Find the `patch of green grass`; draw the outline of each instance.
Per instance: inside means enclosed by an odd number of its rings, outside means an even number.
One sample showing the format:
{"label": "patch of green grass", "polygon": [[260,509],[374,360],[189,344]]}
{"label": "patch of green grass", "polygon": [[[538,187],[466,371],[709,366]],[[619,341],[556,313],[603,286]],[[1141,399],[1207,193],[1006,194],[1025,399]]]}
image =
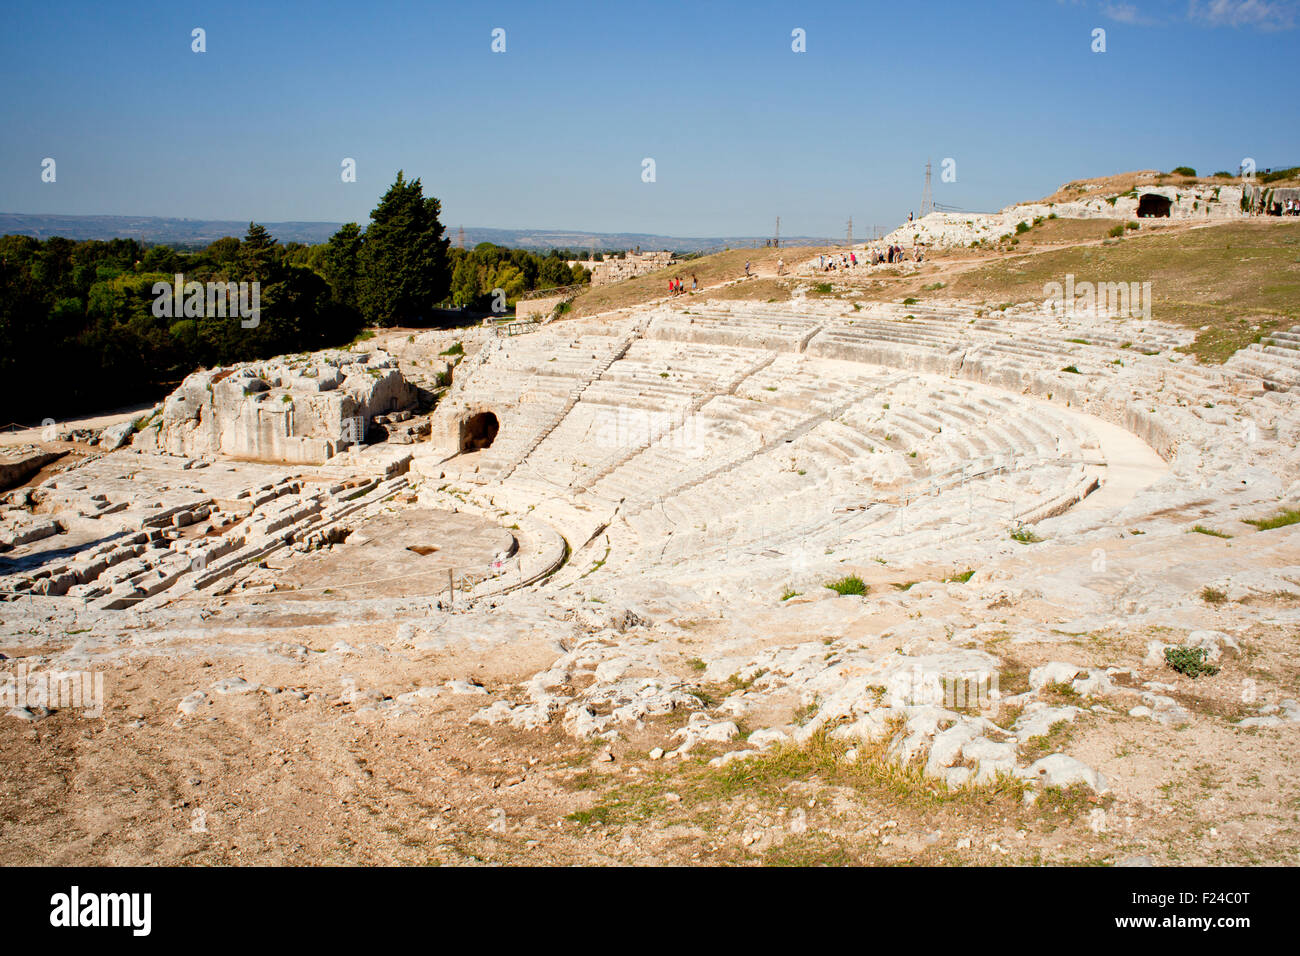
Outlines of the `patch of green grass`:
{"label": "patch of green grass", "polygon": [[867,595],[871,589],[860,578],[854,575],[850,575],[828,583],[824,586],[840,595]]}
{"label": "patch of green grass", "polygon": [[439,353],[440,355],[449,356],[464,355],[463,342],[457,341],[447,349]]}
{"label": "patch of green grass", "polygon": [[1197,533],[1218,538],[1229,539],[1234,536],[1197,524],[1191,529],[1189,533]]}
{"label": "patch of green grass", "polygon": [[[759,668],[752,676],[747,679],[743,679],[737,674],[730,675],[727,680],[727,686],[731,692],[747,690],[761,677],[768,672],[765,668]],[[746,732],[743,736],[749,736]]]}
{"label": "patch of green grass", "polygon": [[698,658],[691,658],[686,661],[686,664],[694,670],[698,672],[702,672],[707,669],[707,664],[702,660]]}
{"label": "patch of green grass", "polygon": [[787,587],[783,592],[781,599],[784,602],[801,595],[801,593]]}
{"label": "patch of green grass", "polygon": [[855,865],[862,862],[849,853],[845,846],[823,833],[811,832],[787,838],[764,853],[763,862],[764,866],[781,867],[842,867]]}
{"label": "patch of green grass", "polygon": [[1036,806],[1041,814],[1064,815],[1069,822],[1074,820],[1097,805],[1097,801],[1089,787],[1085,784],[1079,783],[1066,788],[1058,787],[1046,787],[1039,794]]}
{"label": "patch of green grass", "polygon": [[613,807],[606,805],[598,805],[588,810],[576,811],[567,815],[566,819],[573,821],[582,826],[598,825],[608,825],[613,822]]}
{"label": "patch of green grass", "polygon": [[[873,743],[835,741],[819,730],[805,745],[788,744],[747,760],[740,760],[708,772],[705,779],[710,795],[720,797],[750,796],[755,793],[778,792],[792,780],[806,781],[815,777],[829,784],[849,786],[859,791],[874,792],[894,804],[922,809],[944,804],[985,804],[1003,795],[1019,800],[1027,788],[1025,781],[1004,777],[983,786],[949,790],[942,781],[925,775],[923,762],[901,763],[887,751],[893,735],[885,735],[880,741]],[[858,759],[851,764],[842,759],[850,746],[858,751]]]}
{"label": "patch of green grass", "polygon": [[967,583],[975,573],[974,569],[962,573],[953,575],[944,579],[944,583]]}
{"label": "patch of green grass", "polygon": [[1026,761],[1031,763],[1042,757],[1060,751],[1063,746],[1070,738],[1075,730],[1070,721],[1060,720],[1051,725],[1047,732],[1041,735],[1031,737],[1022,744],[1020,748],[1021,757]]}
{"label": "patch of green grass", "polygon": [[1075,374],[1081,374],[1079,370],[1076,366],[1072,364],[1065,367],[1060,370],[1063,372]]}
{"label": "patch of green grass", "polygon": [[1300,509],[1287,509],[1270,518],[1264,519],[1244,519],[1244,523],[1252,525],[1261,531],[1271,530],[1295,524],[1300,522]]}
{"label": "patch of green grass", "polygon": [[1043,700],[1053,703],[1078,703],[1081,697],[1069,682],[1049,682],[1040,689],[1039,694]]}
{"label": "patch of green grass", "polygon": [[1011,539],[1023,544],[1029,544],[1041,542],[1042,540],[1032,529],[1024,526],[1020,526],[1012,530],[1010,534]]}
{"label": "patch of green grass", "polygon": [[918,299],[914,297],[906,297],[902,302],[903,305],[908,306],[913,305],[918,303]]}

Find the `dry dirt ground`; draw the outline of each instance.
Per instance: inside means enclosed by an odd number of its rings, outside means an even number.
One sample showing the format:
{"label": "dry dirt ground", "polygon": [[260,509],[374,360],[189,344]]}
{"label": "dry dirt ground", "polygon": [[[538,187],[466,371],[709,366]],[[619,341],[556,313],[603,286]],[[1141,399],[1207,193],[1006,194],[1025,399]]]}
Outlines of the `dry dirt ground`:
{"label": "dry dirt ground", "polygon": [[[153,643],[147,629],[122,628],[116,642],[131,649],[107,675],[105,712],[98,720],[64,709],[37,723],[0,720],[0,862],[7,864],[723,864],[1107,864],[1138,858],[1173,864],[1294,864],[1300,861],[1300,783],[1287,728],[1232,728],[1243,680],[1255,680],[1260,696],[1296,694],[1300,681],[1291,628],[1258,626],[1212,678],[1157,673],[1191,716],[1175,727],[1114,713],[1056,727],[1039,744],[1044,754],[1062,746],[1112,776],[1113,794],[1099,796],[1084,787],[1041,791],[1033,804],[1013,782],[953,793],[862,748],[853,764],[845,760],[846,745],[823,739],[717,769],[707,763],[726,748],[706,745],[680,760],[651,760],[649,754],[686,715],[655,718],[614,743],[578,741],[559,730],[518,731],[468,722],[489,694],[494,697],[548,664],[555,654],[543,634],[488,654],[465,649],[420,651],[391,624],[339,625],[330,614],[303,616],[288,602],[256,606],[258,627],[229,627],[222,619],[242,611],[234,600],[171,646]],[[1002,647],[1005,694],[1037,664],[1059,658],[1066,639],[1075,660],[1097,664],[1140,659],[1145,635],[1055,635],[1051,644]],[[708,701],[735,688],[701,681],[696,653],[728,635],[726,619],[676,621],[680,637],[664,637],[660,655],[679,662],[679,675]],[[407,688],[466,679],[470,693],[447,693],[404,717],[365,708],[371,697],[348,692],[357,686]],[[193,689],[245,673],[261,690],[210,697],[192,716],[180,717],[176,703]],[[1017,623],[1032,607],[990,610]],[[32,653],[42,648],[10,646],[5,653]]]}

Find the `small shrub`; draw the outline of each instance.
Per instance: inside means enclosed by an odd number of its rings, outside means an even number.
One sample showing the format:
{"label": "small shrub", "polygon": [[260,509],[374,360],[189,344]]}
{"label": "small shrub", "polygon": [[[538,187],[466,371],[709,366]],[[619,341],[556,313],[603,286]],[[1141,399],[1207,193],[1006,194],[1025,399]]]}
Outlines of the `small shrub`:
{"label": "small shrub", "polygon": [[1027,222],[1023,221],[1017,223],[1015,231],[1017,235],[1027,233],[1031,227]]}
{"label": "small shrub", "polygon": [[781,601],[784,602],[801,595],[801,593],[787,587],[784,591],[781,597]]}
{"label": "small shrub", "polygon": [[1012,530],[1010,534],[1011,539],[1023,544],[1039,543],[1042,539],[1030,528],[1021,526]]}
{"label": "small shrub", "polygon": [[1227,599],[1227,594],[1222,590],[1211,586],[1207,586],[1202,589],[1200,597],[1208,604],[1217,605],[1222,605]]}
{"label": "small shrub", "polygon": [[1175,671],[1195,679],[1203,674],[1212,676],[1218,673],[1219,669],[1216,665],[1208,663],[1206,649],[1198,647],[1167,647],[1164,652],[1165,659],[1168,666]]}
{"label": "small shrub", "polygon": [[847,576],[838,580],[825,584],[826,588],[836,591],[840,595],[865,595],[869,593],[869,588],[858,576]]}
{"label": "small shrub", "polygon": [[1071,365],[1064,367],[1061,371],[1074,374],[1082,374],[1075,365]]}
{"label": "small shrub", "polygon": [[1188,177],[1196,177],[1196,173],[1195,169],[1187,166],[1179,166],[1172,169],[1172,174]]}
{"label": "small shrub", "polygon": [[1126,223],[1126,228],[1130,231],[1136,231],[1140,229],[1140,224],[1135,221],[1130,221]]}
{"label": "small shrub", "polygon": [[464,353],[463,344],[457,340],[451,347],[438,354],[446,356],[463,355]]}
{"label": "small shrub", "polygon": [[1108,231],[1108,236],[1112,238],[1118,238],[1124,236],[1125,228],[1123,224],[1117,224]]}
{"label": "small shrub", "polygon": [[915,305],[918,301],[918,299],[914,297],[908,297],[903,300],[902,304],[906,306]]}

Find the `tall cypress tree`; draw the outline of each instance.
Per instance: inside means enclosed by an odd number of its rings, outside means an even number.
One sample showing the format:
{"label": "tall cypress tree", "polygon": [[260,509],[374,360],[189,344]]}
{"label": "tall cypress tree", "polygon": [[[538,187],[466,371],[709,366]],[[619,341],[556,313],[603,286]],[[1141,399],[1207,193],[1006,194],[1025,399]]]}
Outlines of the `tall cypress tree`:
{"label": "tall cypress tree", "polygon": [[405,181],[403,172],[399,170],[396,180],[370,215],[371,220],[362,243],[357,291],[358,306],[366,320],[380,325],[417,324],[426,317],[436,303],[446,298],[450,285],[448,258],[449,239],[444,238],[444,226],[440,221],[441,203],[435,198],[424,198],[420,179]]}

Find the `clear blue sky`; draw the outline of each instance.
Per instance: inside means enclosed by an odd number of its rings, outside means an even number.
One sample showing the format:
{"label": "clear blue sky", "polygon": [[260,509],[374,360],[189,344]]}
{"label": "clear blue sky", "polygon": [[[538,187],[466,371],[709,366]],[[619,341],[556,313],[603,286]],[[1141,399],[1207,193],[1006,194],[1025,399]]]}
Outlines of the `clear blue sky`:
{"label": "clear blue sky", "polygon": [[[320,3],[54,2],[7,4],[0,46],[0,212],[122,214],[226,219],[364,221],[400,167],[442,201],[447,226],[558,228],[692,235],[767,235],[779,214],[784,234],[839,235],[851,214],[859,236],[872,224],[893,225],[919,206],[926,158],[934,160],[936,200],[981,211],[1048,194],[1069,180],[1140,168],[1233,169],[1247,155],[1264,167],[1300,163],[1296,120],[1300,0],[1073,0],[781,3]],[[954,158],[958,182],[939,183],[938,163]],[[339,181],[343,157],[357,160],[357,183]],[[190,52],[193,27],[206,29],[207,53]],[[491,30],[505,28],[507,52],[491,53]],[[39,179],[45,156],[57,161],[57,183]],[[644,156],[657,161],[657,182],[640,181]],[[807,53],[791,52],[791,30],[805,29]],[[1106,53],[1091,52],[1092,30],[1106,29]]]}

